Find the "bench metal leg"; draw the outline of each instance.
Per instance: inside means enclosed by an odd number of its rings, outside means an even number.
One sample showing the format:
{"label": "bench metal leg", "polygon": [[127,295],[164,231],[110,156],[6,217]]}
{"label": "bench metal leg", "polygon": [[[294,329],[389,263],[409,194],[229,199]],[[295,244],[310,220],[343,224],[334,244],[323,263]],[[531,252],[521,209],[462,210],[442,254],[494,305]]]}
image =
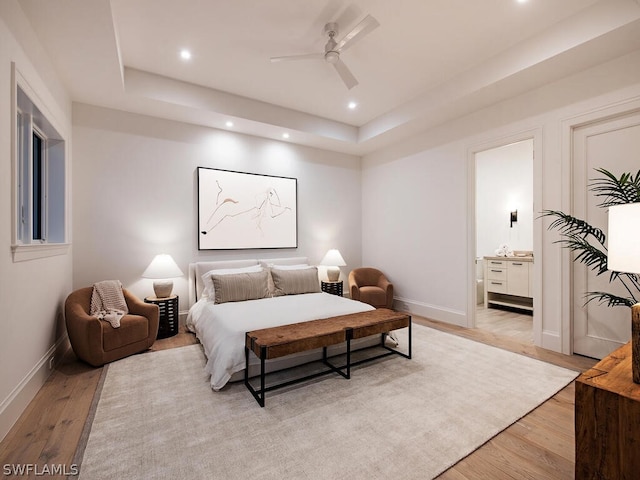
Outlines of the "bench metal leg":
{"label": "bench metal leg", "polygon": [[408,330],[408,349],[407,353],[402,352],[396,349],[384,345],[384,338],[383,341],[383,347],[390,352],[401,356],[408,359],[412,359],[412,320],[409,315]]}
{"label": "bench metal leg", "polygon": [[[292,385],[306,381],[334,372],[338,373],[348,379],[350,375],[342,370],[346,367],[339,368],[332,365],[328,360],[326,352],[326,346],[323,350],[323,362],[330,368],[325,370],[299,378],[297,378],[274,385],[266,386],[265,357],[266,359],[266,347],[262,346],[260,354],[260,389],[256,390],[251,383],[249,379],[249,358],[251,349],[245,346],[245,367],[244,382],[246,387],[251,393],[261,407],[265,407],[265,396],[267,392]],[[348,342],[348,351],[350,348],[350,342]]]}
{"label": "bench metal leg", "polygon": [[353,332],[352,328],[348,328],[346,331],[347,349],[347,366],[346,364],[347,371],[346,378],[350,380],[351,374],[351,341],[353,337]]}
{"label": "bench metal leg", "polygon": [[[328,361],[327,351],[327,347],[323,347],[323,357],[322,362],[327,366],[333,371],[339,374],[345,378],[350,380],[351,354],[351,342],[353,335],[353,330],[350,328],[346,328],[346,343],[347,349],[346,354],[347,358],[346,361],[346,365],[339,367],[334,365]],[[346,368],[346,372],[344,371]]]}
{"label": "bench metal leg", "polygon": [[245,365],[244,382],[246,387],[252,394],[261,407],[264,407],[265,403],[265,376],[266,378],[265,369],[266,348],[261,346],[260,365],[260,390],[256,390],[251,384],[249,380],[249,363],[250,349],[245,346]]}
{"label": "bench metal leg", "polygon": [[381,342],[379,346],[388,351],[387,352],[360,360],[351,364],[350,366],[355,366],[392,355],[398,355],[411,360],[412,354],[412,324],[411,317],[409,317],[408,327],[408,352],[406,353],[396,349],[390,347],[385,344],[385,339],[386,333],[381,333]]}
{"label": "bench metal leg", "polygon": [[266,347],[262,346],[261,349],[260,363],[261,367],[260,380],[260,388],[261,398],[259,401],[261,407],[264,407],[265,401],[265,392],[266,394],[265,385],[265,378],[266,376],[265,369]]}

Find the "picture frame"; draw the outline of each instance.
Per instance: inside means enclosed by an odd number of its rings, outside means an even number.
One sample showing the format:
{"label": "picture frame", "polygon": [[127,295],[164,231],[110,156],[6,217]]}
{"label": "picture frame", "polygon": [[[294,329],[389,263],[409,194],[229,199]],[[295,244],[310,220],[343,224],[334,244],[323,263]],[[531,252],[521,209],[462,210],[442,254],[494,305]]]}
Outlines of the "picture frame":
{"label": "picture frame", "polygon": [[272,249],[281,248],[297,248],[297,178],[273,176],[202,167],[197,167],[198,207],[198,250]]}

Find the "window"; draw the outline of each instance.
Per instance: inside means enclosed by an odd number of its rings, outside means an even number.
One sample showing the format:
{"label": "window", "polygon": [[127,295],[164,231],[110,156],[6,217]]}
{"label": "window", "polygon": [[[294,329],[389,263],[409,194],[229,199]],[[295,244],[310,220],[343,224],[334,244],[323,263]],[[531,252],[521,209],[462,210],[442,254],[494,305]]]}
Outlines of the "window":
{"label": "window", "polygon": [[32,185],[32,239],[35,240],[45,241],[46,239],[43,234],[44,226],[44,221],[43,214],[45,210],[43,203],[45,197],[43,176],[45,178],[44,165],[44,155],[45,157],[44,146],[45,142],[43,137],[34,130],[32,137],[32,174],[33,178]]}
{"label": "window", "polygon": [[15,214],[13,246],[14,261],[25,260],[66,253],[66,175],[65,140],[32,98],[37,98],[27,85],[17,81],[16,86],[15,165]]}

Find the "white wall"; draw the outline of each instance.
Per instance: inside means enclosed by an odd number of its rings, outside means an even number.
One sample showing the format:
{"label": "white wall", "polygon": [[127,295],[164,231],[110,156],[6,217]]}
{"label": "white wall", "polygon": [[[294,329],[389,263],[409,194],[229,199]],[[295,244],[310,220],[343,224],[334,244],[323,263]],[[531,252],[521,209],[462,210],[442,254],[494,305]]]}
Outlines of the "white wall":
{"label": "white wall", "polygon": [[67,254],[29,261],[14,262],[11,249],[12,239],[12,154],[11,135],[13,122],[12,109],[11,63],[15,62],[17,68],[37,94],[41,103],[55,120],[63,135],[70,141],[71,125],[71,103],[60,84],[34,34],[16,2],[10,0],[0,2],[0,121],[0,240],[0,377],[0,439],[3,438],[49,375],[48,362],[51,355],[65,346],[66,332],[63,322],[62,311],[64,299],[71,290],[71,255]]}
{"label": "white wall", "polygon": [[[532,135],[537,148],[534,163],[534,195],[539,197],[533,211],[570,208],[566,201],[571,186],[567,176],[571,160],[571,132],[569,126],[573,119],[614,105],[621,109],[640,97],[640,51],[477,112],[407,139],[401,143],[363,157],[363,263],[380,266],[393,280],[397,297],[413,312],[460,325],[469,325],[473,309],[470,292],[475,278],[474,266],[475,236],[473,219],[473,153]],[[569,259],[555,242],[557,234],[546,230],[548,223],[546,219],[534,226],[534,253],[537,259],[535,289],[537,317],[540,324],[536,342],[545,348],[569,353],[570,319],[564,307],[568,295],[565,282]],[[629,171],[637,170],[637,165],[629,165]]]}
{"label": "white wall", "polygon": [[[466,160],[464,146],[449,144],[430,150],[429,155],[416,154],[405,157],[400,160],[363,167],[363,264],[381,269],[394,285],[394,295],[413,304],[414,312],[458,323],[457,319],[466,307],[465,290],[460,273],[465,270],[466,228],[466,178],[464,174]],[[432,309],[438,309],[439,315],[435,315]],[[451,288],[459,283],[462,288]]]}
{"label": "white wall", "polygon": [[[476,161],[476,234],[477,240],[476,257],[493,256],[500,245],[507,244],[511,250],[533,250],[533,221],[540,214],[533,211],[533,140],[529,139],[478,152],[475,157]],[[509,213],[517,209],[518,221],[511,225]]]}
{"label": "white wall", "polygon": [[[343,277],[361,261],[361,197],[359,157],[341,154],[219,130],[80,104],[74,104],[74,170],[73,284],[76,288],[107,279],[118,279],[141,298],[152,294],[152,281],[140,277],[155,254],[164,252],[172,255],[185,274],[191,261],[239,258],[260,258],[290,256],[307,256],[312,263],[318,263],[329,248],[338,248],[349,265],[342,267]],[[197,193],[196,170],[199,166],[254,173],[298,178],[298,249],[212,251],[197,251]],[[187,281],[184,277],[174,281],[174,292],[180,296],[180,311],[188,309]]]}

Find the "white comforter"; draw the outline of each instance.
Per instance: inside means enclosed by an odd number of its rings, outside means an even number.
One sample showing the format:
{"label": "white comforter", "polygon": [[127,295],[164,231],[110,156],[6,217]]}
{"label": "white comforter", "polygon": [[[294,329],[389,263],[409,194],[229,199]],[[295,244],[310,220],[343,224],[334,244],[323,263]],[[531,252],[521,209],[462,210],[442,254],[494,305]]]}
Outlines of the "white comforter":
{"label": "white comforter", "polygon": [[309,293],[311,294],[292,295],[239,302],[216,304],[206,299],[201,299],[190,310],[186,322],[189,329],[195,333],[202,344],[207,358],[206,370],[211,376],[211,385],[214,390],[219,390],[227,383],[233,374],[244,369],[245,365],[244,345],[246,332],[253,330],[335,316],[372,310],[371,306],[364,303],[325,293]]}

